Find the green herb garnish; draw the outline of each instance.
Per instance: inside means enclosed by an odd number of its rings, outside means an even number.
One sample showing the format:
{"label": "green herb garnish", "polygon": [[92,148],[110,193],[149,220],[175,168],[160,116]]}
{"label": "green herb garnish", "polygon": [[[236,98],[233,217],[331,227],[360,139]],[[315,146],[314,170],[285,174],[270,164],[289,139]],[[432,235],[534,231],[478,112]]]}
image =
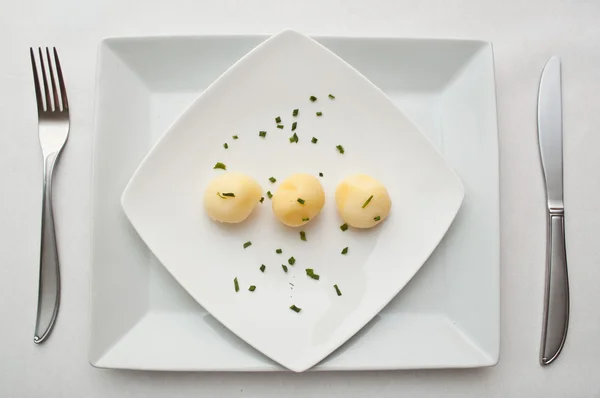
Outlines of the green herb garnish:
{"label": "green herb garnish", "polygon": [[296,133],[294,133],[289,139],[290,143],[298,143],[298,137]]}
{"label": "green herb garnish", "polygon": [[307,241],[305,231],[300,231],[300,237],[302,241]]}
{"label": "green herb garnish", "polygon": [[228,144],[226,143],[224,143],[223,146],[225,149],[228,149]]}
{"label": "green herb garnish", "polygon": [[297,201],[298,202],[303,205],[305,204],[305,200],[301,198],[298,198]]}
{"label": "green herb garnish", "polygon": [[348,252],[348,247],[346,247],[342,250],[341,254],[343,255],[346,255]]}
{"label": "green herb garnish", "polygon": [[294,265],[296,260],[295,259],[293,256],[288,259],[288,264],[292,266]]}
{"label": "green herb garnish", "polygon": [[343,232],[344,231],[348,230],[348,226],[345,222],[344,224],[340,226],[340,228]]}
{"label": "green herb garnish", "polygon": [[277,180],[273,177],[270,177],[269,180],[271,183],[275,183],[276,181]]}
{"label": "green herb garnish", "polygon": [[315,102],[317,99],[318,98],[314,96],[310,96],[309,98],[311,102]]}
{"label": "green herb garnish", "polygon": [[266,268],[266,267],[263,263],[260,268],[260,271],[264,273],[264,272]]}
{"label": "green herb garnish", "polygon": [[261,197],[259,201],[261,204],[264,202],[264,197]]}
{"label": "green herb garnish", "polygon": [[299,313],[302,309],[294,305],[293,305],[289,307],[291,310],[297,313]]}
{"label": "green herb garnish", "polygon": [[295,131],[297,126],[297,122],[293,122],[292,125],[291,131]]}
{"label": "green herb garnish", "polygon": [[374,221],[380,221],[381,219],[381,217],[380,216],[376,216],[375,218],[374,216]]}
{"label": "green herb garnish", "polygon": [[345,152],[345,151],[342,145],[337,145],[336,147],[341,154],[344,154]]}
{"label": "green herb garnish", "polygon": [[302,220],[304,222],[306,222],[310,220],[311,219],[307,217],[303,217]]}
{"label": "green herb garnish", "polygon": [[251,292],[254,292],[256,290],[256,286],[255,285],[251,285],[248,290]]}
{"label": "green herb garnish", "polygon": [[323,177],[323,173],[321,171],[319,174],[320,177]]}
{"label": "green herb garnish", "polygon": [[341,296],[342,294],[336,283],[333,287],[334,287],[338,296]]}
{"label": "green herb garnish", "polygon": [[239,138],[237,135],[232,136],[233,139],[236,140]]}
{"label": "green herb garnish", "polygon": [[370,202],[373,198],[373,195],[371,195],[364,203],[362,206],[362,208],[365,208]]}
{"label": "green herb garnish", "polygon": [[320,278],[320,276],[319,275],[314,273],[314,270],[309,268],[305,270],[307,275],[308,276],[313,279],[315,280],[319,280]]}
{"label": "green herb garnish", "polygon": [[226,165],[220,162],[217,162],[213,168],[214,169],[219,169],[226,170]]}
{"label": "green herb garnish", "polygon": [[283,129],[284,127],[284,125],[278,124],[277,127],[279,129]]}
{"label": "green herb garnish", "polygon": [[243,244],[243,248],[245,249],[252,245],[252,242],[250,241],[248,241]]}
{"label": "green herb garnish", "polygon": [[316,116],[318,117],[322,116],[322,112],[318,111],[317,113],[316,111]]}
{"label": "green herb garnish", "polygon": [[259,131],[259,136],[264,138],[265,136],[266,138],[267,133],[266,131]]}
{"label": "green herb garnish", "polygon": [[330,94],[327,96],[331,99],[335,99],[335,96],[331,94]]}
{"label": "green herb garnish", "polygon": [[299,110],[300,109],[294,109],[293,111],[293,115],[294,117],[298,116]]}
{"label": "green herb garnish", "polygon": [[282,249],[276,249],[276,253],[279,254],[283,253],[282,252]]}
{"label": "green herb garnish", "polygon": [[314,145],[315,144],[318,142],[318,139],[314,137],[313,137],[311,141]]}
{"label": "green herb garnish", "polygon": [[282,269],[285,270],[283,271],[287,273],[288,271],[288,267],[286,265],[282,264]]}
{"label": "green herb garnish", "polygon": [[234,284],[235,292],[238,292],[239,290],[239,285],[237,277],[235,277],[234,280]]}
{"label": "green herb garnish", "polygon": [[224,197],[235,197],[235,194],[230,192],[231,193],[222,193],[221,195]]}
{"label": "green herb garnish", "polygon": [[270,200],[273,196],[271,192],[269,191],[267,191],[267,195]]}
{"label": "green herb garnish", "polygon": [[280,123],[281,122],[281,118],[279,116],[275,118],[276,123]]}

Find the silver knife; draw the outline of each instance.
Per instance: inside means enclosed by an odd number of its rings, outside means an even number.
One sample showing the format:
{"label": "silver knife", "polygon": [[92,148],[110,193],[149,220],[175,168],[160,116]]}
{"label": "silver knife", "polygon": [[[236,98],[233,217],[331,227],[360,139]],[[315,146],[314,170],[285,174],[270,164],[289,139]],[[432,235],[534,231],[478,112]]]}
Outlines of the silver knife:
{"label": "silver knife", "polygon": [[564,220],[563,183],[563,152],[562,119],[561,66],[560,58],[553,56],[547,63],[542,73],[539,90],[538,103],[538,135],[542,166],[545,180],[548,216],[547,227],[547,237],[546,272],[544,308],[540,354],[540,365],[549,365],[558,357],[564,345],[566,339],[569,319],[569,292]]}

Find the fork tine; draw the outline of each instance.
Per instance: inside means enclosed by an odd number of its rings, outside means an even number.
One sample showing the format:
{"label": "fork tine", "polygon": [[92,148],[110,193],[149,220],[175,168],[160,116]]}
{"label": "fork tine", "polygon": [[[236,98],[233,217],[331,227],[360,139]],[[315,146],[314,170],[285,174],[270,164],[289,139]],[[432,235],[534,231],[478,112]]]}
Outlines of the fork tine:
{"label": "fork tine", "polygon": [[40,89],[40,84],[39,80],[37,67],[36,65],[34,52],[32,47],[30,47],[30,54],[32,66],[33,74],[36,99],[38,110],[38,112],[43,112],[43,102]]}
{"label": "fork tine", "polygon": [[55,81],[54,73],[50,56],[50,53],[48,47],[46,47],[46,56],[48,64],[48,67],[50,78],[54,103],[54,110],[56,111],[60,111],[60,103],[58,97],[57,89]]}
{"label": "fork tine", "polygon": [[62,100],[62,104],[63,110],[67,110],[69,109],[68,104],[67,94],[63,77],[62,70],[57,52],[56,48],[54,46],[53,48],[54,56],[57,72]]}
{"label": "fork tine", "polygon": [[41,70],[43,81],[44,88],[44,92],[46,104],[46,111],[50,112],[53,110],[52,107],[50,98],[49,91],[48,83],[46,73],[46,68],[45,68],[43,56],[41,48],[38,48],[40,61],[41,65]]}

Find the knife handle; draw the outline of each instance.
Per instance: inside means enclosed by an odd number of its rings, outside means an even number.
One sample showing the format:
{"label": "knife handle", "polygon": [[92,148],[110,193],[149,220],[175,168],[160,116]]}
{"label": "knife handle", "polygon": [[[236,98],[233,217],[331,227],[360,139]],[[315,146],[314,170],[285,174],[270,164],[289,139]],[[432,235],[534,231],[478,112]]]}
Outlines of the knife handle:
{"label": "knife handle", "polygon": [[543,323],[540,353],[540,365],[549,365],[558,357],[564,345],[567,333],[569,318],[569,289],[565,240],[564,217],[562,210],[558,212],[551,211],[549,221],[547,248],[547,258]]}

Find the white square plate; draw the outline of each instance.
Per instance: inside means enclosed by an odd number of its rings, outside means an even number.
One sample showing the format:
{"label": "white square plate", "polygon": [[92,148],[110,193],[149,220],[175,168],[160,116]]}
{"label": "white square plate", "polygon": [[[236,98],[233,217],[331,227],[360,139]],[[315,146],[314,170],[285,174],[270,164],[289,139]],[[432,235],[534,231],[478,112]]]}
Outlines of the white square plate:
{"label": "white square plate", "polygon": [[[139,235],[180,284],[212,315],[249,344],[292,371],[304,371],[323,359],[363,327],[400,291],[431,254],[451,224],[463,200],[464,189],[457,175],[418,128],[375,86],[329,50],[306,36],[287,30],[265,41],[220,77],[183,114],[152,149],[133,176],[122,197],[123,208]],[[228,170],[241,171],[264,183],[263,192],[276,189],[267,179],[272,175],[280,179],[304,171],[316,176],[321,172],[328,203],[317,219],[301,228],[307,232],[308,242],[301,241],[297,229],[283,227],[269,211],[270,199],[258,207],[259,213],[246,222],[233,226],[214,222],[202,212],[204,187],[223,170],[212,170],[216,162],[227,163]],[[337,216],[331,193],[345,176],[362,172],[375,176],[385,184],[394,204],[392,214],[377,228],[344,232],[338,227],[344,222]],[[283,272],[284,257],[296,257],[296,264]],[[305,275],[305,268],[314,269],[321,277],[318,282]],[[290,143],[292,121],[299,138],[300,143]],[[241,281],[241,291],[236,293],[233,288],[234,277]],[[283,130],[276,128],[275,116],[282,116]],[[345,294],[337,296],[333,284],[338,284]],[[293,304],[303,309],[299,314],[289,309]],[[343,155],[336,150],[337,143],[346,147]],[[343,257],[340,252],[349,245],[349,254]],[[275,248],[284,248],[284,255],[276,255]],[[248,285],[257,285],[256,292],[248,292]],[[313,102],[308,99],[314,93],[321,99]],[[291,115],[294,108],[301,108],[297,117]],[[259,271],[260,264],[267,264],[266,272]],[[267,130],[266,137],[259,137],[259,130]],[[311,137],[318,137],[318,144],[311,143]],[[328,93],[335,93],[335,99],[328,98]],[[249,240],[253,246],[242,247]]]}
{"label": "white square plate", "polygon": [[[497,153],[492,53],[489,44],[468,41],[380,39],[320,38],[321,42],[363,72],[415,120],[458,172],[467,190],[465,202],[450,231],[422,269],[404,290],[352,339],[315,368],[334,370],[488,366],[497,362],[499,337],[498,276],[498,194]],[[281,368],[233,335],[187,295],[143,244],[119,208],[119,197],[129,178],[152,144],[192,100],[225,69],[265,38],[259,36],[178,38],[108,39],[100,47],[94,158],[92,315],[90,363],[101,367],[170,370],[276,370]]]}

